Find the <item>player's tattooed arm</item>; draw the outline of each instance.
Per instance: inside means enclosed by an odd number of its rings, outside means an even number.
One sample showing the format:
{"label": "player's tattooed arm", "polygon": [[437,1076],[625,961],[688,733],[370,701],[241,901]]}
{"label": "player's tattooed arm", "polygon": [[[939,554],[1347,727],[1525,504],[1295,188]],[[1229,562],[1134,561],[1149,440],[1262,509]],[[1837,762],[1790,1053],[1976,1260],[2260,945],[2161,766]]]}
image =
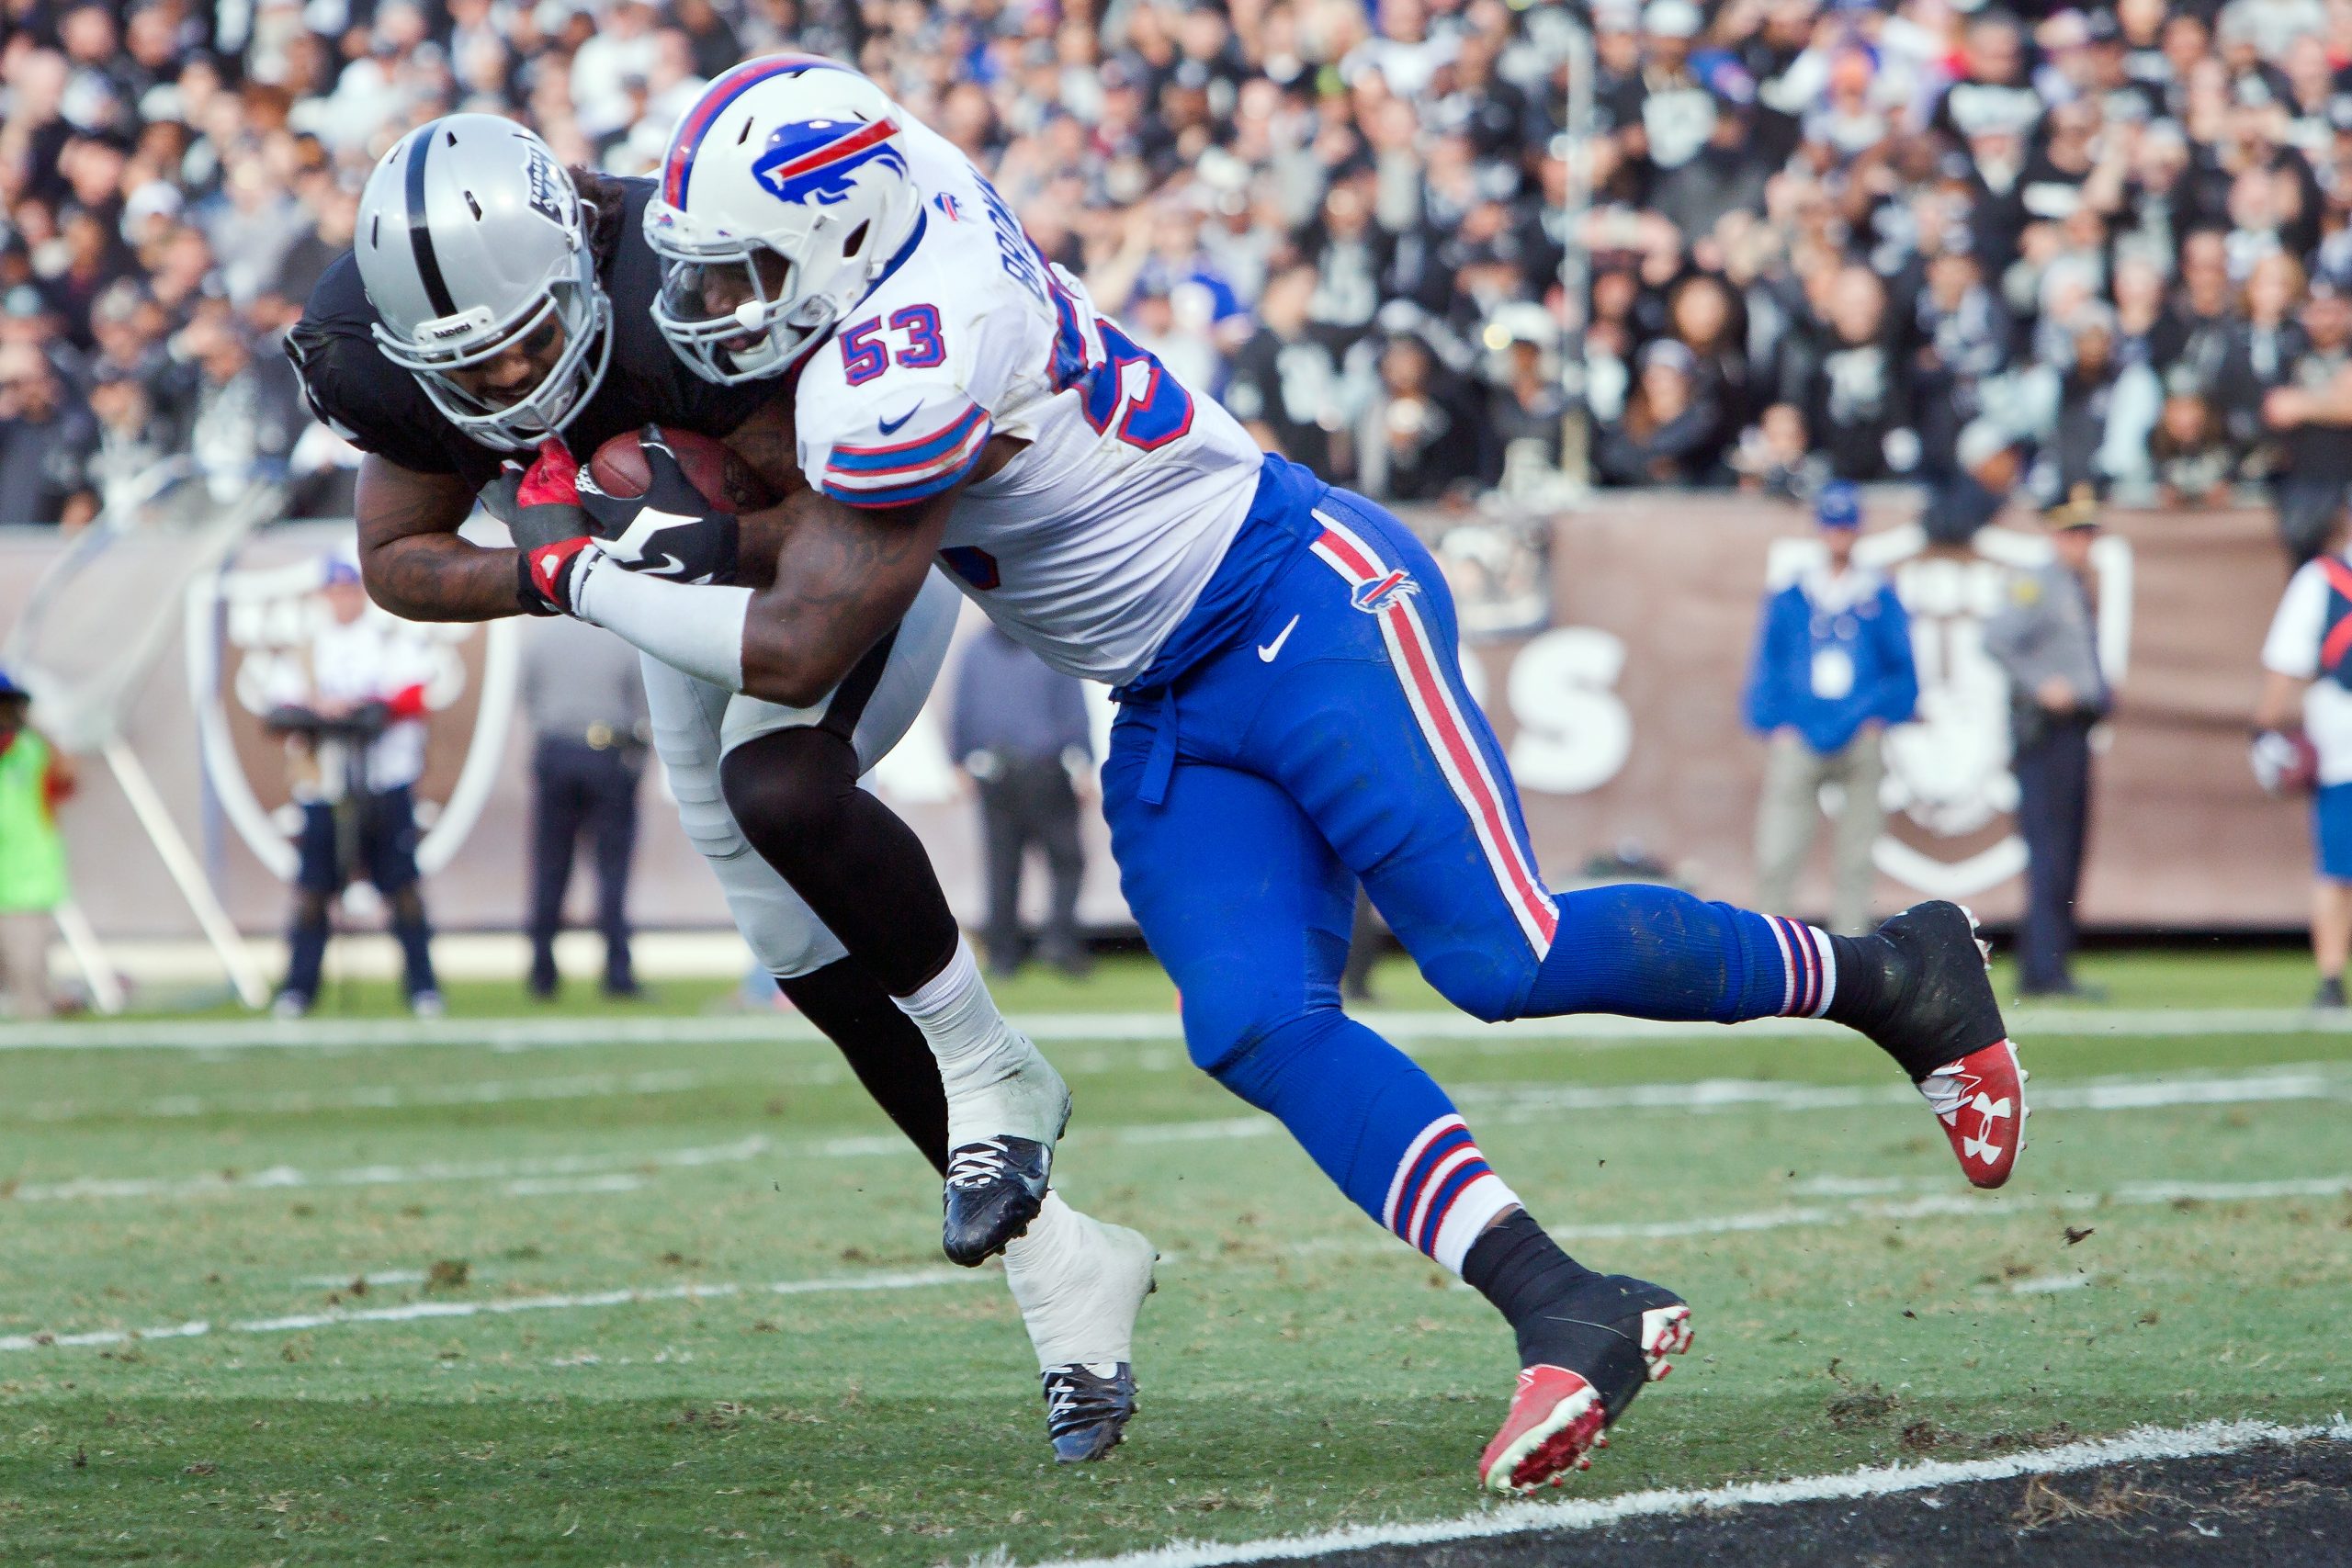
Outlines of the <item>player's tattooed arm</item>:
{"label": "player's tattooed arm", "polygon": [[760,518],[783,529],[772,581],[753,593],[747,608],[742,637],[742,689],[752,695],[795,708],[814,705],[843,680],[868,650],[901,619],[922,588],[946,525],[953,497],[944,494],[906,509],[865,510],[848,506],[806,487]]}
{"label": "player's tattooed arm", "polygon": [[419,473],[370,455],[364,457],[357,477],[356,505],[362,576],[373,600],[403,618],[420,621],[480,621],[518,614],[516,555],[513,549],[486,547],[461,539],[457,533],[475,507],[475,490],[458,476]]}

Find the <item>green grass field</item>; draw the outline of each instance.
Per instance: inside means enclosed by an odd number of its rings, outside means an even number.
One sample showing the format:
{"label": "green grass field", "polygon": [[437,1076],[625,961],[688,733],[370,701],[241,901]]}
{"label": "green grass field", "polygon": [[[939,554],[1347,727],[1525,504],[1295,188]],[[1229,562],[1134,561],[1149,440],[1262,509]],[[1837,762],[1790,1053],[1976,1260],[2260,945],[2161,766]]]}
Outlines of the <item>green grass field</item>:
{"label": "green grass field", "polygon": [[[952,1270],[937,1257],[937,1189],[820,1043],[605,1046],[583,1016],[577,1047],[0,1051],[0,1562],[966,1562],[1002,1549],[1017,1562],[1479,1509],[1471,1463],[1501,1412],[1513,1371],[1508,1337],[1484,1304],[1347,1208],[1285,1137],[1186,1065],[1175,1042],[1056,1041],[1078,1102],[1058,1183],[1082,1207],[1148,1231],[1165,1255],[1137,1342],[1145,1409],[1111,1461],[1075,1471],[1050,1464],[1030,1355],[998,1269]],[[2125,1035],[2084,1009],[2081,1032],[2024,1039],[2042,1103],[2018,1180],[1997,1199],[1967,1190],[1924,1110],[1867,1044],[1716,1031],[1663,1041],[1430,1040],[1413,1048],[1458,1098],[1497,1166],[1580,1257],[1674,1284],[1698,1309],[1699,1344],[1571,1495],[1797,1474],[2228,1416],[2312,1421],[2352,1405],[2339,1320],[2352,1292],[2352,1055],[2342,1034]],[[2094,963],[2120,1007],[2290,1006],[2309,988],[2293,957],[2165,954]],[[1165,983],[1137,961],[1006,990],[1015,1010],[1170,1014]],[[460,1014],[522,1010],[489,989],[452,996]],[[692,1015],[717,988],[674,987],[654,1005]],[[1415,982],[1390,971],[1386,998],[1425,1007]],[[1779,1086],[1698,1095],[1701,1079]]]}

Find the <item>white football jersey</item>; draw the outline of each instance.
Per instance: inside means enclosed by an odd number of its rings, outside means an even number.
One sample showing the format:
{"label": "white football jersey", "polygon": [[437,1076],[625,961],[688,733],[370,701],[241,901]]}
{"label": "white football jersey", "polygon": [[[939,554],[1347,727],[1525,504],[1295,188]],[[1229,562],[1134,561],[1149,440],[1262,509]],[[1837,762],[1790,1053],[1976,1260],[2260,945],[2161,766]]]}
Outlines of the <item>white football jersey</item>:
{"label": "white football jersey", "polygon": [[1012,636],[1069,674],[1115,683],[1140,674],[1198,598],[1246,515],[1261,466],[1260,448],[1214,400],[1188,389],[1094,310],[1078,280],[1046,265],[994,190],[958,149],[927,129],[908,121],[900,136],[922,202],[921,229],[873,290],[805,364],[796,399],[799,462],[811,481],[838,501],[868,508],[902,505],[947,490],[971,472],[991,434],[1017,436],[1028,445],[998,473],[956,493],[940,552],[959,586]]}

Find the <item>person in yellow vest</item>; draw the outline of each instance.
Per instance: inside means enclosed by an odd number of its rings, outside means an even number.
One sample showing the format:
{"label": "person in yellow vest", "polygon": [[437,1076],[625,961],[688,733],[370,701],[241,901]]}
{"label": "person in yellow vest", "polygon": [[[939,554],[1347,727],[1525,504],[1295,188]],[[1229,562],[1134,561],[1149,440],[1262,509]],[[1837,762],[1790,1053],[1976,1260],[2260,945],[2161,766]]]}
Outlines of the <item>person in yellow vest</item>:
{"label": "person in yellow vest", "polygon": [[29,723],[29,695],[0,669],[0,984],[5,984],[18,1018],[47,1018],[57,1010],[48,984],[47,954],[52,913],[67,897],[65,854],[53,809],[73,790],[73,767]]}

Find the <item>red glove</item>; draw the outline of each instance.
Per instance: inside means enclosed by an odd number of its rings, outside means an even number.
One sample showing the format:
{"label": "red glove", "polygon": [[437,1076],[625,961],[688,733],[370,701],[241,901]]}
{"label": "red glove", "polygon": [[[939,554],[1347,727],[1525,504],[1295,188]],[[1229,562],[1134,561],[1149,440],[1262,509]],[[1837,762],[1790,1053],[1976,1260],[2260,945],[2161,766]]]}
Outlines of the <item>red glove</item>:
{"label": "red glove", "polygon": [[588,567],[604,555],[595,539],[582,536],[521,552],[528,590],[540,606],[534,613],[577,615],[575,595]]}

